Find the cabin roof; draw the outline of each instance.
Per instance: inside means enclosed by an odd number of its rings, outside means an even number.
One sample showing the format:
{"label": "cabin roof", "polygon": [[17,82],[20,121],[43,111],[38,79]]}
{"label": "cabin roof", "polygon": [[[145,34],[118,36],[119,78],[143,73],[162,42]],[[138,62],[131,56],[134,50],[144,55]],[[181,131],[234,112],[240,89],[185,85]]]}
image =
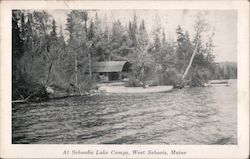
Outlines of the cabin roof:
{"label": "cabin roof", "polygon": [[123,69],[125,64],[128,62],[126,61],[107,61],[103,62],[98,62],[94,63],[93,68],[93,72],[99,73],[106,72],[122,72]]}

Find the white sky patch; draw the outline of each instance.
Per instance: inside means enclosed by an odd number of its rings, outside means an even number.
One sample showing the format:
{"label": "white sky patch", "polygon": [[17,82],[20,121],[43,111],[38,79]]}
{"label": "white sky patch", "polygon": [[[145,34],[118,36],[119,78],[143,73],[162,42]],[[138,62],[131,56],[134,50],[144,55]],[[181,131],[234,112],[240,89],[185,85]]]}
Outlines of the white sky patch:
{"label": "white sky patch", "polygon": [[[101,19],[103,23],[110,26],[115,21],[119,19],[124,25],[128,24],[129,20],[132,21],[134,13],[136,13],[139,22],[144,18],[146,28],[149,34],[151,33],[154,27],[155,23],[159,22],[164,29],[166,34],[167,38],[176,39],[176,29],[179,24],[183,29],[188,31],[191,39],[193,38],[194,30],[194,22],[196,14],[201,10],[88,10],[89,16],[94,17],[96,12],[100,20]],[[230,61],[237,62],[237,10],[207,10],[207,15],[206,17],[209,24],[211,30],[214,30],[215,35],[213,40],[215,47],[214,49],[215,61],[219,62],[224,61]],[[53,16],[57,24],[58,28],[62,27],[64,35],[67,40],[68,34],[67,30],[65,30],[67,21],[67,15],[72,10],[45,10]]]}

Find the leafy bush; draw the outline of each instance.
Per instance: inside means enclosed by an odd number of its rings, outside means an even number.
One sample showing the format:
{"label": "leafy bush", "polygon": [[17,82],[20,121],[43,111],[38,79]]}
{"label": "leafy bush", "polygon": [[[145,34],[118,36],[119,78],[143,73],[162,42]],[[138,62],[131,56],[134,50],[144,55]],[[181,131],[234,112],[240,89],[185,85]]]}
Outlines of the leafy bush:
{"label": "leafy bush", "polygon": [[12,89],[12,100],[23,99],[24,99],[30,96],[29,100],[32,101],[39,101],[43,100],[48,99],[48,95],[45,90],[45,87],[42,85],[38,83],[32,82],[30,81],[28,82],[22,79],[18,79],[20,80],[13,82]]}
{"label": "leafy bush", "polygon": [[130,87],[138,87],[142,86],[142,85],[139,80],[135,77],[131,75],[129,75],[129,79],[126,83],[125,86]]}

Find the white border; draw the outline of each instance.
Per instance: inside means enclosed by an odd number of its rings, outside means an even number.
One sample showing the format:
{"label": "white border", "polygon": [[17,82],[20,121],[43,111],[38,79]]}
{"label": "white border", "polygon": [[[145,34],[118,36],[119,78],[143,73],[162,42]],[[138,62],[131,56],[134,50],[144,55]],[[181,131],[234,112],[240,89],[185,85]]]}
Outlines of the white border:
{"label": "white border", "polygon": [[[126,150],[130,151],[135,150],[164,150],[168,151],[172,150],[181,150],[186,152],[186,155],[169,156],[161,155],[150,156],[146,155],[134,156],[129,156],[131,158],[212,158],[248,158],[249,142],[249,7],[249,3],[246,1],[199,1],[118,1],[36,1],[19,1],[0,1],[1,9],[1,40],[0,38],[1,46],[0,62],[1,75],[0,77],[1,87],[0,131],[0,140],[1,144],[0,149],[0,157],[5,158],[89,158],[126,158],[128,156],[112,155],[105,156],[105,155],[96,156],[90,155],[85,155],[67,156],[63,155],[63,150],[96,150],[96,149],[109,151],[113,149],[118,150]],[[64,145],[60,144],[56,145],[51,144],[47,145],[43,144],[39,145],[32,144],[28,145],[18,144],[15,145],[11,144],[11,9],[82,9],[88,9],[214,9],[236,9],[238,12],[238,50],[238,120],[237,124],[238,128],[238,145],[215,145],[211,146],[201,145],[120,145]]]}

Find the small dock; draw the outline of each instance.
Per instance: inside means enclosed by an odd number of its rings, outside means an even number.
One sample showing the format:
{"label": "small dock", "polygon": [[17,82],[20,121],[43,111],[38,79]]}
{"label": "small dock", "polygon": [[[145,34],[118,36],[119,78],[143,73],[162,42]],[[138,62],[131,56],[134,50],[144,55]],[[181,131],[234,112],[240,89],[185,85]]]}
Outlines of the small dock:
{"label": "small dock", "polygon": [[229,86],[230,84],[229,80],[210,80],[209,82],[204,85],[207,87],[214,86],[212,87],[217,86]]}
{"label": "small dock", "polygon": [[117,86],[101,86],[100,88],[99,86],[99,91],[105,93],[137,93],[135,94],[140,93],[157,93],[168,92],[173,90],[173,86],[154,86],[145,88],[141,87],[133,87]]}

